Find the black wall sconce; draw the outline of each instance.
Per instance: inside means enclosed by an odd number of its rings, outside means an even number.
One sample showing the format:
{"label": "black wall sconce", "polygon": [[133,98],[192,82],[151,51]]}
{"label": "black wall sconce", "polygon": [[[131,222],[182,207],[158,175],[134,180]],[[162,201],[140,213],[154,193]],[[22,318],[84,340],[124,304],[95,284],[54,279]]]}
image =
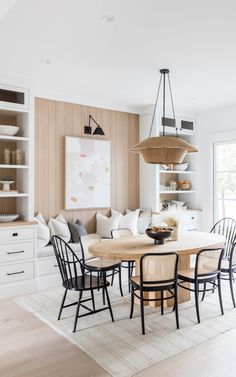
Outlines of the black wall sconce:
{"label": "black wall sconce", "polygon": [[[105,134],[102,128],[90,114],[89,116],[89,122],[88,126],[85,126],[84,129],[84,133],[86,134],[101,135],[105,135]],[[94,131],[92,134],[92,128],[90,124],[91,124],[91,119],[97,126]]]}

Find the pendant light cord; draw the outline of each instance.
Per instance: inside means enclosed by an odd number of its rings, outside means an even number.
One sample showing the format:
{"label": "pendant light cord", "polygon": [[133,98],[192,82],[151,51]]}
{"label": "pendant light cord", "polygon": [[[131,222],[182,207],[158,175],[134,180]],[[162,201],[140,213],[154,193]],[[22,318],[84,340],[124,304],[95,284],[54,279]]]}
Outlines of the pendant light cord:
{"label": "pendant light cord", "polygon": [[154,112],[153,113],[151,125],[149,133],[149,137],[150,139],[151,135],[154,123],[156,111],[157,104],[159,96],[160,90],[162,79],[162,73],[161,75],[158,86],[157,94],[154,108]]}
{"label": "pendant light cord", "polygon": [[178,130],[176,126],[176,119],[174,106],[173,99],[172,90],[170,82],[169,72],[167,76],[168,78],[169,91],[170,93],[171,103],[173,116],[175,123],[176,137],[178,137]]}

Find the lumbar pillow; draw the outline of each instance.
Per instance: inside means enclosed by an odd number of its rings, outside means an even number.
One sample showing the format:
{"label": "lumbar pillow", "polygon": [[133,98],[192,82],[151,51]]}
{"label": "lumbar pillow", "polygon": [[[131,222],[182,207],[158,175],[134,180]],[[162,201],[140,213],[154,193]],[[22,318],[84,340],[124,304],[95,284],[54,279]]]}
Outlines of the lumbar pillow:
{"label": "lumbar pillow", "polygon": [[[149,226],[151,221],[152,213],[152,209],[150,208],[146,208],[148,209],[141,209],[139,215],[137,223],[137,230],[139,234],[145,234],[146,230]],[[133,212],[127,208],[126,213],[128,213]]]}
{"label": "lumbar pillow", "polygon": [[120,214],[120,219],[119,223],[118,228],[124,228],[128,229],[133,233],[131,234],[135,235],[138,233],[137,228],[138,217],[139,215],[140,209],[136,209],[138,210],[132,211],[124,215],[114,210],[112,210],[112,215]]}
{"label": "lumbar pillow", "polygon": [[38,249],[45,247],[49,242],[50,240],[50,230],[45,221],[43,217],[39,212],[35,217],[35,219],[37,222],[37,243]]}
{"label": "lumbar pillow", "polygon": [[121,214],[117,212],[116,214],[112,214],[112,216],[108,218],[109,217],[104,216],[97,212],[96,217],[97,227],[97,231],[95,232],[101,236],[99,237],[106,238],[111,238],[111,231],[118,228],[121,216]]}
{"label": "lumbar pillow", "polygon": [[66,221],[62,215],[58,215],[54,220],[54,218],[50,218],[48,225],[50,229],[51,238],[53,235],[58,236],[61,238],[66,242],[69,242],[71,237],[70,235],[70,231],[68,225]]}
{"label": "lumbar pillow", "polygon": [[71,234],[71,238],[73,243],[78,243],[80,241],[80,237],[87,234],[86,228],[84,226],[80,221],[78,218],[75,223],[73,222],[68,222],[69,229]]}

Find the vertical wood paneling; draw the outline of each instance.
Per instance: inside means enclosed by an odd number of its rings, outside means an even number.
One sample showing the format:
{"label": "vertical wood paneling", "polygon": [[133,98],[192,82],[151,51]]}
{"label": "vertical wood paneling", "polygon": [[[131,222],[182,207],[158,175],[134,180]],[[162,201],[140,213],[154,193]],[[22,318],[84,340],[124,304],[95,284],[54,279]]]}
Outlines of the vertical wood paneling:
{"label": "vertical wood paneling", "polygon": [[[35,116],[36,153],[35,164],[36,181],[35,188],[35,212],[41,212],[46,220],[60,213],[64,215],[67,220],[75,220],[78,218],[85,224],[89,232],[95,231],[95,221],[96,209],[64,210],[64,181],[65,177],[64,164],[64,136],[85,136],[83,132],[85,126],[88,122],[88,117],[90,113],[103,128],[105,132],[105,136],[87,136],[99,139],[109,139],[111,142],[111,207],[115,209],[123,211],[127,208],[133,209],[139,207],[139,163],[138,156],[128,151],[138,141],[139,129],[139,119],[138,115],[108,110],[44,99],[36,98],[36,102],[35,107],[36,111]],[[110,209],[98,209],[98,211],[105,215],[110,214]],[[93,131],[97,125],[92,123]]]}

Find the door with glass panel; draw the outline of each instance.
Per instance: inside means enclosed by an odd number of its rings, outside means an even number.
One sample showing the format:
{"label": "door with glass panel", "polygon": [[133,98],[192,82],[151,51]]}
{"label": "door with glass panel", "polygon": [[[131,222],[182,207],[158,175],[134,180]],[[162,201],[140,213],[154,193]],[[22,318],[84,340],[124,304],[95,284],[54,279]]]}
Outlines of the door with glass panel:
{"label": "door with glass panel", "polygon": [[222,218],[227,217],[231,217],[236,220],[236,139],[235,141],[225,142],[218,142],[214,143],[214,222],[215,222]]}

